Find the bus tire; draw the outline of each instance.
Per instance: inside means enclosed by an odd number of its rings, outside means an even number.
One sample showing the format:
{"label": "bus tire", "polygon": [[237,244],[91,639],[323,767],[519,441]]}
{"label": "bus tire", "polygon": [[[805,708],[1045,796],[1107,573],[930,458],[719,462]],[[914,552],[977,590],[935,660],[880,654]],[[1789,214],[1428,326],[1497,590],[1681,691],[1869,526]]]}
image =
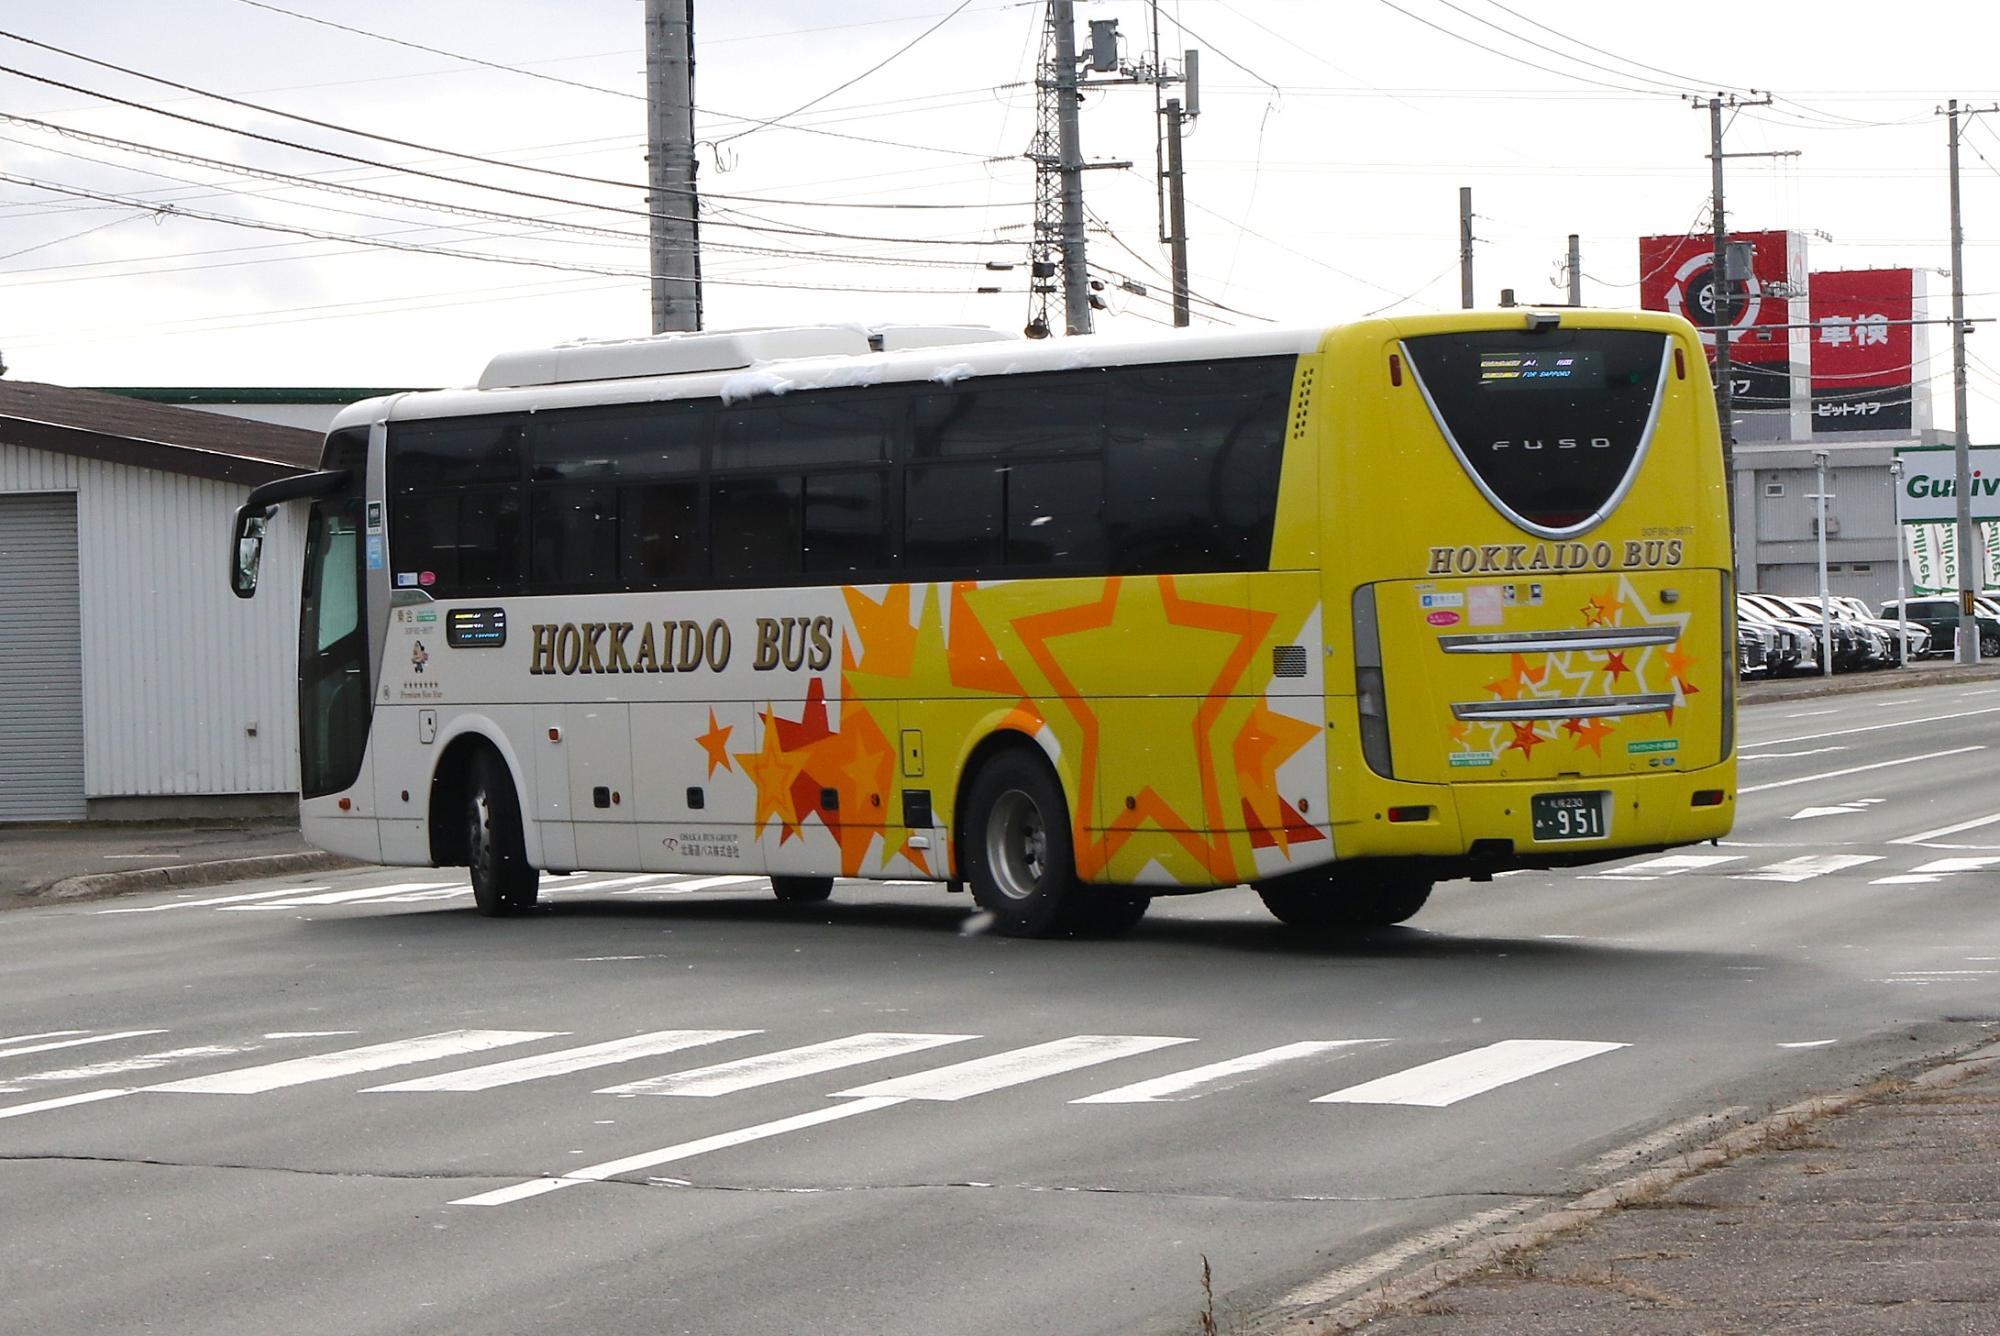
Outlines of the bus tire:
{"label": "bus tire", "polygon": [[537,902],[539,871],[527,861],[519,804],[506,768],[492,751],[482,750],[473,758],[468,774],[465,805],[466,855],[477,912],[487,917],[503,917],[525,913]]}
{"label": "bus tire", "polygon": [[1057,781],[1041,758],[1017,749],[1000,752],[980,768],[967,791],[963,832],[964,868],[975,902],[993,918],[996,929],[1004,935],[1030,937],[1068,935],[1081,928],[1091,892],[1077,884],[1067,806]]}
{"label": "bus tire", "polygon": [[783,903],[808,903],[825,901],[831,897],[834,879],[829,876],[798,876],[774,875],[769,878],[775,897]]}

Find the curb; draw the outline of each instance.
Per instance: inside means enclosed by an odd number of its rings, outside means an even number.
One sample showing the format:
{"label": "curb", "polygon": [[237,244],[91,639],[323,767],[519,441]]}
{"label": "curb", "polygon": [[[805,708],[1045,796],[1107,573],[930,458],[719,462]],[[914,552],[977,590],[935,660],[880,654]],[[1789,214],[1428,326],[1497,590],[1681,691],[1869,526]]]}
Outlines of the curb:
{"label": "curb", "polygon": [[[1531,1250],[1632,1203],[1652,1199],[1673,1186],[1767,1147],[1772,1141],[1848,1111],[1876,1097],[1885,1073],[1841,1092],[1804,1099],[1679,1156],[1674,1163],[1656,1167],[1585,1194],[1523,1222],[1493,1232],[1427,1261],[1412,1258],[1419,1268],[1343,1301],[1272,1311],[1253,1317],[1244,1329],[1255,1336],[1331,1336],[1351,1332],[1376,1319],[1397,1315],[1401,1309],[1489,1269],[1509,1254]],[[1908,1088],[1926,1090],[1946,1088],[2000,1066],[2000,1043],[1989,1044],[1910,1077]]]}
{"label": "curb", "polygon": [[1776,680],[1762,679],[1752,682],[1738,682],[1738,707],[1820,698],[1828,696],[2000,680],[2000,665],[1984,665],[1910,670],[1885,670],[1881,673]]}
{"label": "curb", "polygon": [[181,864],[154,868],[71,876],[22,893],[27,900],[82,901],[172,887],[200,887],[256,878],[341,869],[362,865],[354,860],[320,850]]}

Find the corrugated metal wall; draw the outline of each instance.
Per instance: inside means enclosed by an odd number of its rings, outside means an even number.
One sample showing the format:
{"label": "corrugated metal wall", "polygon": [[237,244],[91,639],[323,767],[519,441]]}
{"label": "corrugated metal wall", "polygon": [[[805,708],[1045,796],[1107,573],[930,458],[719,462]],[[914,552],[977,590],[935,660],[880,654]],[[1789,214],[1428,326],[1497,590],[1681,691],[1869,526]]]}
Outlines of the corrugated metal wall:
{"label": "corrugated metal wall", "polygon": [[295,683],[297,604],[303,526],[282,508],[272,525],[258,598],[238,601],[227,585],[228,532],[247,487],[0,444],[0,492],[73,490],[77,493],[84,684],[86,791],[91,798],[288,792],[297,790]]}

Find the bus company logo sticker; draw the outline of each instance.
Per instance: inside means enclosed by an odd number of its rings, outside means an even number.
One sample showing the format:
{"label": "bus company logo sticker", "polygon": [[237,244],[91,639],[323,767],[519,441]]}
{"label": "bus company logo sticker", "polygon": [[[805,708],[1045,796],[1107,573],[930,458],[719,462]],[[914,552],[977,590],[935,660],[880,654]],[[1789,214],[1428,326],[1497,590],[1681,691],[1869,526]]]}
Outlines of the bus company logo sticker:
{"label": "bus company logo sticker", "polygon": [[1428,613],[1425,619],[1430,625],[1437,627],[1449,627],[1458,624],[1462,618],[1458,612],[1447,609],[1440,609]]}
{"label": "bus company logo sticker", "polygon": [[1465,594],[1454,591],[1445,591],[1441,592],[1420,592],[1420,606],[1424,609],[1460,608],[1465,605]]}
{"label": "bus company logo sticker", "polygon": [[679,835],[663,837],[661,843],[665,852],[681,857],[738,860],[742,857],[739,834],[732,832],[685,832]]}
{"label": "bus company logo sticker", "polygon": [[1514,573],[1567,573],[1624,569],[1656,569],[1680,567],[1686,552],[1683,539],[1634,539],[1616,543],[1610,541],[1430,546],[1426,575],[1468,575]]}
{"label": "bus company logo sticker", "polygon": [[1497,755],[1492,751],[1468,751],[1452,753],[1448,759],[1449,765],[1453,768],[1490,767],[1496,763]]}

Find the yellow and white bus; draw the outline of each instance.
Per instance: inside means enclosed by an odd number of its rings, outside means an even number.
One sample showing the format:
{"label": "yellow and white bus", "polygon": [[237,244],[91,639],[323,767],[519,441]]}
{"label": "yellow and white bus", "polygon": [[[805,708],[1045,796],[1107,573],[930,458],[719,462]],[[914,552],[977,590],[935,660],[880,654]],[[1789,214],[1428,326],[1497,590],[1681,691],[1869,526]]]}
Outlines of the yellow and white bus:
{"label": "yellow and white bus", "polygon": [[239,514],[231,581],[252,594],[263,525],[281,501],[310,502],[299,665],[303,831],[316,846],[389,865],[468,865],[481,911],[514,914],[535,903],[540,869],[767,876],[781,900],[823,899],[836,878],[927,880],[970,891],[1004,933],[1112,932],[1138,920],[1152,896],[1250,883],[1281,921],[1308,928],[1383,926],[1413,915],[1439,880],[1590,863],[1723,836],[1735,793],[1730,550],[1717,428],[1701,348],[1687,323],[1661,315],[1513,310],[1142,341],[1025,341],[967,329],[803,327],[581,344],[497,357],[476,389],[406,394],[353,405],[332,425],[321,471],[261,487]]}

